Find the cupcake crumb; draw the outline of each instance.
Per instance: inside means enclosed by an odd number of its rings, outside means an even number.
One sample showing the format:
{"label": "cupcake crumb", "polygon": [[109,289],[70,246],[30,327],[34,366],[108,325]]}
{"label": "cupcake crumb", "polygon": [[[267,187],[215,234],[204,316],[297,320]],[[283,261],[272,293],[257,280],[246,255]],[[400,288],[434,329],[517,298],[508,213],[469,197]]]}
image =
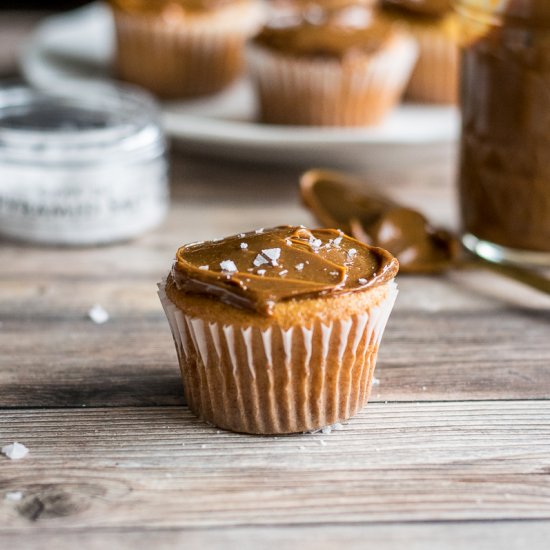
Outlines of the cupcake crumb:
{"label": "cupcake crumb", "polygon": [[8,458],[12,460],[18,460],[24,458],[29,452],[28,448],[24,445],[17,442],[12,443],[14,444],[9,444],[2,447],[1,452]]}
{"label": "cupcake crumb", "polygon": [[107,311],[100,305],[96,303],[88,312],[88,317],[96,324],[103,324],[109,320],[109,315]]}

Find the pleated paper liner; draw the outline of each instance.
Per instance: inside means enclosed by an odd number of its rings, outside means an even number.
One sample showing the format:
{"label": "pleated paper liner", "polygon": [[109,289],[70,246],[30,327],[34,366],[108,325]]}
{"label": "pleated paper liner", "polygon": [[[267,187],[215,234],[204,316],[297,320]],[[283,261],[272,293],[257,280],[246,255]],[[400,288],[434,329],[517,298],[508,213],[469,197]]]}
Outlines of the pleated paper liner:
{"label": "pleated paper liner", "polygon": [[206,14],[196,20],[169,22],[159,17],[128,14],[115,9],[114,16],[117,41],[115,68],[117,75],[122,79],[142,86],[163,98],[193,97],[218,92],[235,80],[244,68],[244,43],[258,28],[263,18],[261,10],[255,2],[221,9],[210,16]]}
{"label": "pleated paper liner", "polygon": [[310,326],[295,326],[285,329],[275,324],[263,329],[253,326],[224,324],[189,317],[167,298],[163,283],[159,284],[159,296],[167,316],[175,343],[188,405],[198,417],[219,427],[238,432],[261,434],[277,434],[307,431],[343,421],[356,414],[367,402],[372,382],[380,341],[397,295],[397,286],[393,281],[387,285],[387,294],[382,302],[365,313],[325,324],[318,320]]}
{"label": "pleated paper liner", "polygon": [[251,44],[247,50],[247,58],[250,71],[258,89],[260,104],[260,117],[263,122],[275,124],[329,126],[365,126],[379,124],[401,98],[417,57],[417,47],[413,39],[403,34],[393,39],[385,48],[374,54],[355,57],[351,59],[300,58],[286,55]]}
{"label": "pleated paper liner", "polygon": [[417,25],[410,28],[419,45],[420,54],[405,93],[406,98],[412,101],[446,104],[454,104],[458,102],[459,80],[459,51],[456,40],[450,32],[445,32],[438,27],[432,28],[428,26],[421,27]]}

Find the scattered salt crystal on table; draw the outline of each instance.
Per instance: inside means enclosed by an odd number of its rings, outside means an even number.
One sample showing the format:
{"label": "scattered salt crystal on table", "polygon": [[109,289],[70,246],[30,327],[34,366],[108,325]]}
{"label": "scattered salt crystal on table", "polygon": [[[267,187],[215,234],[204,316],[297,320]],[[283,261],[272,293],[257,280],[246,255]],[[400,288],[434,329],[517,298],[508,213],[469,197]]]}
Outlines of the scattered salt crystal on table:
{"label": "scattered salt crystal on table", "polygon": [[14,443],[2,447],[1,452],[7,457],[13,460],[23,459],[30,451],[22,444],[15,442]]}
{"label": "scattered salt crystal on table", "polygon": [[225,260],[219,263],[221,269],[225,272],[234,273],[234,272],[238,271],[237,267],[233,261],[231,260]]}
{"label": "scattered salt crystal on table", "polygon": [[375,377],[373,377],[372,382],[373,385],[378,385],[380,384],[380,380]]}
{"label": "scattered salt crystal on table", "polygon": [[320,438],[319,443],[322,446],[327,446],[327,445],[326,441],[325,441],[321,439]]}
{"label": "scattered salt crystal on table", "polygon": [[23,492],[21,491],[13,491],[11,492],[7,492],[5,495],[5,500],[15,502],[21,501],[23,497]]}
{"label": "scattered salt crystal on table", "polygon": [[199,266],[199,269],[202,270],[208,270],[209,268],[209,266],[207,265],[203,265]]}
{"label": "scattered salt crystal on table", "polygon": [[100,305],[96,303],[88,312],[88,317],[96,324],[103,324],[109,320],[109,315],[107,311]]}

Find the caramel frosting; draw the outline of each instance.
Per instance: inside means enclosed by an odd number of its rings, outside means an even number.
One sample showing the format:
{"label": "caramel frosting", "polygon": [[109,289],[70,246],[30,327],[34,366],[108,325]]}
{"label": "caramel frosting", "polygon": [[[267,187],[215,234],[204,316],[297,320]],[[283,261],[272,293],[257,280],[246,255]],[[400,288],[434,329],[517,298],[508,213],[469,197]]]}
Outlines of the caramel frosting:
{"label": "caramel frosting", "polygon": [[148,14],[163,14],[176,16],[181,13],[211,11],[240,0],[109,0],[110,4],[116,8],[129,13]]}
{"label": "caramel frosting", "polygon": [[318,170],[312,170],[304,174],[301,180],[301,189],[303,200],[323,225],[338,227],[362,242],[389,250],[398,259],[402,272],[433,273],[450,268],[458,258],[460,247],[458,240],[450,233],[444,230],[433,228],[422,214],[412,209],[404,207],[387,198],[375,193],[359,190],[362,183],[353,178],[337,172]]}
{"label": "caramel frosting", "polygon": [[385,0],[385,4],[389,6],[395,6],[419,15],[438,17],[444,16],[452,10],[453,4],[453,0]]}
{"label": "caramel frosting", "polygon": [[371,54],[377,52],[396,36],[398,30],[394,22],[376,17],[371,9],[357,5],[335,10],[325,9],[312,4],[311,9],[306,9],[299,14],[277,17],[264,27],[254,41],[257,45],[286,54],[300,56],[316,56],[342,58],[359,54]]}
{"label": "caramel frosting", "polygon": [[271,315],[276,304],[283,301],[362,291],[391,281],[398,272],[398,262],[391,254],[382,249],[369,246],[345,235],[341,231],[332,229],[309,230],[302,226],[281,226],[276,228],[243,233],[215,241],[200,242],[183,246],[178,250],[172,271],[172,277],[178,290],[188,293],[214,297],[229,305],[255,311],[263,315]]}

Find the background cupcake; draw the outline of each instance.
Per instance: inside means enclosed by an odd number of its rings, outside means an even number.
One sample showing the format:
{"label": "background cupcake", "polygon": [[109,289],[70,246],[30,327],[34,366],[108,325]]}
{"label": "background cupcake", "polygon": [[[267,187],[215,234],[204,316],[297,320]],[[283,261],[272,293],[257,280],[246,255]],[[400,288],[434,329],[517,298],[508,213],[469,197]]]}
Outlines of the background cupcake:
{"label": "background cupcake", "polygon": [[254,40],[249,49],[249,66],[258,89],[260,104],[260,117],[263,122],[278,124],[329,126],[362,126],[378,124],[398,102],[406,85],[416,59],[417,51],[414,41],[399,25],[387,20],[379,20],[370,8],[360,5],[339,5],[335,8],[319,3],[310,3],[305,8],[271,20]]}
{"label": "background cupcake", "polygon": [[116,51],[115,68],[118,77],[146,88],[161,97],[172,98],[203,95],[220,91],[238,76],[243,66],[243,47],[247,38],[256,32],[262,18],[262,9],[258,0],[110,0],[114,15],[117,47]]}
{"label": "background cupcake", "polygon": [[395,276],[398,268],[397,261],[386,251],[360,243],[336,230],[312,230],[286,226],[269,230],[237,235],[220,241],[194,244],[180,248],[168,280],[160,286],[160,295],[176,344],[188,405],[198,416],[218,426],[240,432],[272,434],[306,431],[345,420],[360,410],[367,403],[381,337],[396,296]]}
{"label": "background cupcake", "polygon": [[402,22],[416,39],[419,46],[419,57],[406,90],[405,94],[408,99],[415,101],[438,103],[456,103],[458,99],[459,53],[457,44],[458,22],[456,15],[452,12],[452,0],[384,0],[383,14],[391,20]]}

